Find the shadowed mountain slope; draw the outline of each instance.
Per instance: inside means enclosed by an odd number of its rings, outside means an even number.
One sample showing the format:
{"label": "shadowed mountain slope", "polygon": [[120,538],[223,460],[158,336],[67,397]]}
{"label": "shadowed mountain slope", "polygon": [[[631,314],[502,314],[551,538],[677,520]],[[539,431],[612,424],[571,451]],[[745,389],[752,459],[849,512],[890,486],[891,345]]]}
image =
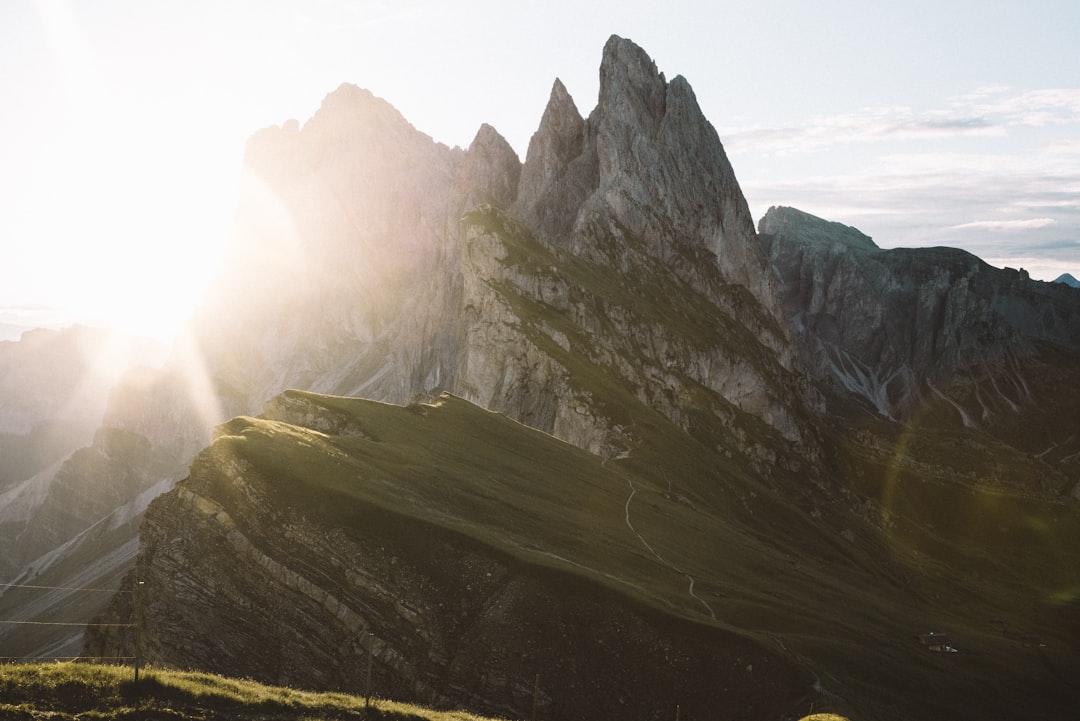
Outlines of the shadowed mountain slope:
{"label": "shadowed mountain slope", "polygon": [[[1077,699],[1066,683],[1078,628],[1072,598],[1078,579],[1070,559],[1080,531],[1073,507],[991,489],[928,461],[941,442],[933,429],[909,427],[903,456],[860,444],[843,453],[852,484],[801,495],[765,483],[624,393],[608,393],[648,439],[622,459],[605,460],[452,396],[409,407],[291,392],[274,399],[261,417],[230,420],[177,489],[155,501],[147,515],[137,570],[145,657],[154,662],[234,673],[302,687],[358,689],[369,652],[375,658],[375,688],[395,698],[516,716],[529,713],[538,674],[540,718],[646,718],[677,705],[692,718],[782,718],[816,707],[842,710],[853,718],[941,717],[978,718],[1006,709],[1011,718],[1034,718]],[[961,654],[937,657],[920,646],[918,634],[946,630]],[[974,444],[960,452],[1023,468],[1025,459]],[[101,638],[100,631],[89,647],[132,651],[130,637]],[[1002,688],[1002,698],[985,695],[986,686]],[[133,611],[116,606],[117,619]]]}
{"label": "shadowed mountain slope", "polygon": [[[259,131],[249,144],[233,245],[186,344],[160,376],[128,380],[107,413],[108,427],[133,434],[130,474],[149,482],[161,460],[195,459],[188,476],[146,509],[136,567],[102,621],[137,624],[145,656],[160,664],[199,667],[304,687],[356,689],[369,658],[383,694],[509,716],[549,718],[663,718],[677,705],[685,718],[785,718],[831,707],[857,719],[1043,717],[1078,701],[1070,682],[1080,640],[1078,479],[1076,293],[988,267],[959,250],[885,251],[857,231],[787,209],[771,210],[757,234],[723,148],[683,77],[668,81],[639,46],[615,36],[603,48],[598,103],[586,118],[557,80],[523,165],[495,130],[484,125],[467,151],[438,145],[371,93],[346,85],[331,93],[311,120]],[[89,655],[132,655],[134,638],[95,625],[85,647]],[[929,631],[948,632],[958,654],[933,654],[918,639]]]}

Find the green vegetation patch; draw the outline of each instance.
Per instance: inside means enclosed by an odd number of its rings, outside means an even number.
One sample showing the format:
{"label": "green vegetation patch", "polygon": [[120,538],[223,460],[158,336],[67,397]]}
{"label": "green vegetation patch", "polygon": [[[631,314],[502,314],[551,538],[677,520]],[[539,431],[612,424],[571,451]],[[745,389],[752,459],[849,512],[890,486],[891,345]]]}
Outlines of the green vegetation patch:
{"label": "green vegetation patch", "polygon": [[7,719],[48,719],[58,721],[81,719],[120,720],[144,718],[253,721],[381,719],[392,720],[481,721],[480,717],[456,711],[447,712],[371,698],[369,707],[364,698],[340,693],[317,693],[266,685],[204,673],[152,670],[144,672],[136,684],[131,667],[62,663],[53,664],[0,665],[0,717]]}

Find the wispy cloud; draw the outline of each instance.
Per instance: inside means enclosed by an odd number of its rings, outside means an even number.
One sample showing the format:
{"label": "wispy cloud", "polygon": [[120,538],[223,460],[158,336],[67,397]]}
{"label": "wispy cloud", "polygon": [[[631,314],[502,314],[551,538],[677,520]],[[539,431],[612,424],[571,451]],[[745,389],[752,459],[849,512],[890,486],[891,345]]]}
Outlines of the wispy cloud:
{"label": "wispy cloud", "polygon": [[979,157],[966,162],[903,162],[899,157],[894,162],[881,162],[857,172],[824,174],[794,182],[758,178],[743,185],[754,214],[762,214],[770,205],[791,205],[824,218],[851,225],[872,237],[882,248],[943,245],[963,248],[997,266],[1025,267],[1037,278],[1047,279],[1066,271],[1080,273],[1080,174],[1080,167],[1042,176],[1025,162],[1002,163],[994,170]]}
{"label": "wispy cloud", "polygon": [[1080,87],[1023,91],[996,85],[958,96],[925,111],[895,106],[834,115],[809,117],[803,122],[773,127],[734,127],[718,131],[740,174],[750,206],[758,215],[771,205],[791,205],[820,216],[857,227],[883,247],[945,245],[963,248],[993,263],[1028,268],[1034,277],[1066,271],[1080,274]]}
{"label": "wispy cloud", "polygon": [[[1080,88],[1065,88],[1019,91],[1003,86],[992,86],[947,101],[944,107],[918,111],[903,106],[866,108],[843,114],[810,116],[800,123],[775,126],[733,126],[717,129],[729,152],[766,152],[793,153],[811,151],[834,145],[910,139],[941,139],[967,137],[1006,137],[1010,128],[1019,126],[1040,127],[1080,122]],[[1076,142],[1058,141],[1052,149],[1059,151],[1077,152]]]}
{"label": "wispy cloud", "polygon": [[828,116],[814,116],[799,124],[776,127],[759,126],[722,128],[719,133],[730,152],[764,151],[783,152],[803,152],[839,144],[880,142],[884,140],[907,139],[936,139],[962,136],[997,137],[1007,134],[1006,127],[981,116],[949,117],[941,113],[929,113],[918,115],[905,108],[877,108],[851,113]]}
{"label": "wispy cloud", "polygon": [[1080,88],[1060,88],[1018,91],[1005,87],[997,86],[983,89],[957,99],[952,103],[953,107],[964,112],[975,112],[983,115],[1000,118],[1005,124],[1041,127],[1053,124],[1080,122]]}
{"label": "wispy cloud", "polygon": [[1022,231],[1043,228],[1058,223],[1054,218],[1036,218],[1032,219],[1008,220],[991,220],[975,221],[951,226],[952,230],[979,229],[997,232]]}

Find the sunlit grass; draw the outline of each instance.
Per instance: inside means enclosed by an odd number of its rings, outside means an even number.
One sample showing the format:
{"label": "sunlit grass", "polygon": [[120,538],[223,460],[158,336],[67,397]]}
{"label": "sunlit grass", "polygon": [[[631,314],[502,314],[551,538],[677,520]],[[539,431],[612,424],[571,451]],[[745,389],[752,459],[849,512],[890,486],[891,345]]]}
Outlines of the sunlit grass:
{"label": "sunlit grass", "polygon": [[480,717],[457,711],[440,711],[374,698],[368,707],[365,698],[341,693],[318,693],[265,685],[249,680],[234,679],[205,673],[145,669],[136,685],[131,667],[71,663],[7,665],[0,666],[0,718],[47,718],[57,721],[80,719],[120,720],[138,718],[148,710],[157,718],[231,719],[269,721],[276,719],[411,719],[435,721],[480,721]]}

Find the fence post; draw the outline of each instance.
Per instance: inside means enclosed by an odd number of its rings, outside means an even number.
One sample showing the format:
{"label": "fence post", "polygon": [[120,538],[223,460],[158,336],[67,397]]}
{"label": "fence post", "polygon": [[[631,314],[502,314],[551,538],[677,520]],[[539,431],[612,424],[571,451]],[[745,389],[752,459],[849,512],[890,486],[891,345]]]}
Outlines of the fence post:
{"label": "fence post", "polygon": [[539,687],[539,681],[540,675],[536,674],[534,681],[534,687],[532,703],[531,721],[536,721],[538,703]]}
{"label": "fence post", "polygon": [[365,700],[365,710],[370,708],[371,689],[372,679],[373,651],[373,634],[368,633],[368,659],[365,691],[366,695]]}
{"label": "fence post", "polygon": [[143,581],[137,579],[133,593],[133,598],[135,629],[135,648],[134,671],[134,681],[137,687],[139,680],[139,676],[141,661],[140,609],[140,603],[141,595],[138,590],[143,586]]}

